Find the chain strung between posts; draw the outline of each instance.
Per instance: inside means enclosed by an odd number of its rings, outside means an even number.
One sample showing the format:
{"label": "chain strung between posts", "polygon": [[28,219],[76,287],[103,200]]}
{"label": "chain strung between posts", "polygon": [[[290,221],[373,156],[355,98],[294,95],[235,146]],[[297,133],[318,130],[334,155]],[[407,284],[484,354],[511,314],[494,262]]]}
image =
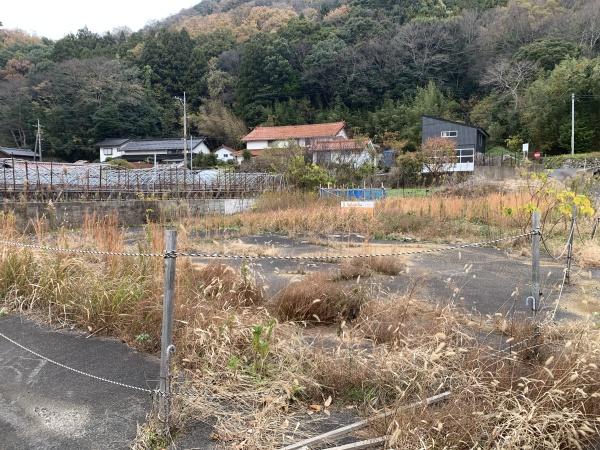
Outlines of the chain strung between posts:
{"label": "chain strung between posts", "polygon": [[307,260],[320,261],[365,258],[382,257],[392,257],[441,252],[489,245],[504,241],[513,240],[541,233],[533,232],[529,232],[520,235],[504,237],[489,241],[465,244],[441,248],[399,252],[372,254],[346,255],[325,255],[303,256],[282,256],[260,255],[239,255],[212,253],[194,253],[176,252],[177,257],[192,257],[222,259],[240,259],[285,260],[300,260],[305,261]]}
{"label": "chain strung between posts", "polygon": [[148,253],[114,252],[80,249],[72,249],[39,245],[12,241],[0,240],[0,244],[17,247],[30,248],[59,253],[63,252],[68,253],[116,256],[141,257],[178,258],[179,257],[194,257],[212,259],[238,259],[261,260],[310,261],[322,261],[367,258],[380,257],[391,257],[433,253],[477,247],[485,246],[505,241],[514,240],[542,233],[533,231],[519,235],[508,236],[488,241],[464,244],[440,248],[398,252],[369,254],[349,255],[328,255],[294,256],[255,255],[208,253],[169,252],[163,253]]}
{"label": "chain strung between posts", "polygon": [[75,373],[84,376],[100,381],[126,388],[151,394],[160,394],[158,391],[131,385],[90,374],[68,366],[42,355],[26,347],[0,332],[0,337],[4,338],[5,340],[37,357],[57,366]]}
{"label": "chain strung between posts", "polygon": [[81,249],[74,249],[57,247],[47,246],[36,244],[19,242],[15,241],[0,240],[0,244],[10,246],[17,247],[38,249],[51,252],[64,253],[89,254],[103,256],[116,256],[139,257],[165,257],[165,253],[146,253],[124,252],[115,252],[103,251],[92,249],[93,250]]}

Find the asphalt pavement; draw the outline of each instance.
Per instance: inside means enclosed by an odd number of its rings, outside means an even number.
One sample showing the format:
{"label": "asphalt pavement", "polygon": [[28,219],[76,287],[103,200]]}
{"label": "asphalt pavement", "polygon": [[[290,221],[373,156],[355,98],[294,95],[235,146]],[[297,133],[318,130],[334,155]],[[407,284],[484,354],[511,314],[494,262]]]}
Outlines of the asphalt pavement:
{"label": "asphalt pavement", "polygon": [[[128,449],[136,435],[137,426],[143,424],[152,404],[151,394],[96,380],[67,370],[29,353],[0,337],[0,450],[34,449],[38,450],[59,449]],[[21,317],[10,315],[0,318],[0,332],[40,354],[71,367],[101,377],[152,390],[156,387],[159,369],[158,359],[137,352],[116,340],[88,336],[82,332],[56,331]]]}

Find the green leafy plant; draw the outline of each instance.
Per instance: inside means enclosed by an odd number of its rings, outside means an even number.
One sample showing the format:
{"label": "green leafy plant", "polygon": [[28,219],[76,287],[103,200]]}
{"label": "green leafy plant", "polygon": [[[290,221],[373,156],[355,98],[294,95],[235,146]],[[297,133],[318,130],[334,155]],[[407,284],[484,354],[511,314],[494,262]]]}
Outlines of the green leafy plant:
{"label": "green leafy plant", "polygon": [[307,164],[305,161],[303,156],[294,156],[288,166],[287,176],[292,184],[304,190],[314,190],[320,185],[326,184],[332,181],[325,169],[315,164]]}
{"label": "green leafy plant", "polygon": [[265,362],[271,350],[271,344],[274,328],[277,322],[273,319],[268,321],[266,325],[259,324],[252,327],[252,347],[254,354],[254,368],[257,374],[264,374],[265,366]]}
{"label": "green leafy plant", "polygon": [[147,333],[141,333],[135,336],[135,341],[138,343],[144,343],[148,342],[151,338],[151,336]]}

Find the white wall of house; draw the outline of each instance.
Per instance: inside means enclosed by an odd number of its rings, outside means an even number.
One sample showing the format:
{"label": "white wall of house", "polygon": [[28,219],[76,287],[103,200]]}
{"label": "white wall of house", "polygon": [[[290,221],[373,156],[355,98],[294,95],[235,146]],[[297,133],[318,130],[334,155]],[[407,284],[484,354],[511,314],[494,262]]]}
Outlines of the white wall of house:
{"label": "white wall of house", "polygon": [[[474,160],[475,148],[466,148],[464,149],[456,149],[456,162],[450,164],[450,163],[441,166],[441,170],[448,173],[457,172],[474,172],[475,165]],[[424,165],[422,173],[428,173],[429,169]]]}
{"label": "white wall of house", "polygon": [[203,142],[198,145],[194,144],[195,146],[192,151],[192,152],[194,155],[201,154],[210,154],[210,149],[206,146],[207,145]]}
{"label": "white wall of house", "polygon": [[336,136],[344,139],[348,139],[348,136],[345,129],[341,129]]}
{"label": "white wall of house", "polygon": [[121,147],[117,146],[112,146],[114,147],[100,147],[99,153],[100,155],[100,162],[106,162],[108,158],[109,159],[113,159],[121,157],[123,154],[120,150]]}
{"label": "white wall of house", "polygon": [[215,154],[218,160],[223,162],[236,161],[236,157],[232,151],[228,149],[221,147],[215,151]]}
{"label": "white wall of house", "polygon": [[269,147],[269,141],[248,141],[246,144],[247,149],[250,150],[257,150],[264,149]]}

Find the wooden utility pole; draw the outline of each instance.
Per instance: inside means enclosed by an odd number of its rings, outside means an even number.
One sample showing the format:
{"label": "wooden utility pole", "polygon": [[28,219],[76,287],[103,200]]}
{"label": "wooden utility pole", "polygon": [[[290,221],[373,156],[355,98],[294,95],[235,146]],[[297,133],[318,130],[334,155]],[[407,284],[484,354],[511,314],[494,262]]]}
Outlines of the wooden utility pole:
{"label": "wooden utility pole", "polygon": [[42,160],[42,140],[41,127],[39,119],[37,121],[37,128],[35,145],[34,150],[34,161],[36,160],[41,162]]}
{"label": "wooden utility pole", "polygon": [[184,90],[183,94],[183,98],[175,97],[183,106],[183,157],[184,169],[187,168],[187,110],[186,97],[186,93]]}
{"label": "wooden utility pole", "polygon": [[183,97],[183,113],[184,117],[183,119],[184,137],[183,135],[184,146],[183,150],[184,154],[184,172],[185,174],[185,169],[187,169],[187,114],[186,97],[186,93],[184,90]]}

